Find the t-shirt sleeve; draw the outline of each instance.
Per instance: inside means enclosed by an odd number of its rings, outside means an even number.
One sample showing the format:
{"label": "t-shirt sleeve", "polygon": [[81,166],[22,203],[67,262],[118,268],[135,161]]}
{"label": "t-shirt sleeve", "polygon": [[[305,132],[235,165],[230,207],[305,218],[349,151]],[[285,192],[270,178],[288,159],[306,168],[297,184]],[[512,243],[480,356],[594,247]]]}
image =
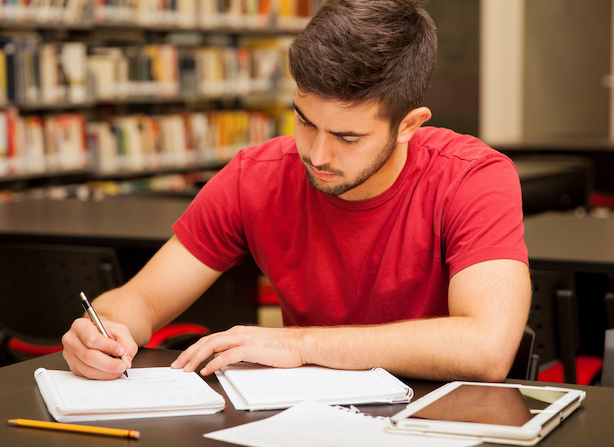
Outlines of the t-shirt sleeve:
{"label": "t-shirt sleeve", "polygon": [[241,151],[202,188],[188,208],[172,227],[173,231],[180,241],[195,257],[208,266],[217,271],[224,271],[242,262],[248,250],[245,240],[241,217],[239,184],[241,165]]}
{"label": "t-shirt sleeve", "polygon": [[474,161],[474,166],[465,172],[450,196],[442,218],[445,259],[449,267],[450,278],[459,271],[471,265],[485,261],[499,259],[511,259],[521,261],[528,264],[528,254],[524,239],[524,232],[521,189],[517,172],[511,160],[502,155],[481,161]]}

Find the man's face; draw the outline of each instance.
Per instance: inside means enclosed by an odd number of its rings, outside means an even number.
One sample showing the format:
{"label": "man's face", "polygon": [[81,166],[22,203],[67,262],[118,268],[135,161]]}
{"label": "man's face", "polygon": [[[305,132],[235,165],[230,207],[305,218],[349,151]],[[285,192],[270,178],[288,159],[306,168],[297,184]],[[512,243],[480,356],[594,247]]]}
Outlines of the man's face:
{"label": "man's face", "polygon": [[298,152],[305,167],[309,181],[314,188],[327,194],[338,196],[346,200],[364,200],[378,195],[391,186],[399,172],[399,162],[405,163],[405,158],[398,156],[396,137],[391,135],[388,122],[377,118],[378,107],[371,104],[351,106],[338,102],[325,101],[314,95],[303,93],[297,89],[294,103],[295,135]]}

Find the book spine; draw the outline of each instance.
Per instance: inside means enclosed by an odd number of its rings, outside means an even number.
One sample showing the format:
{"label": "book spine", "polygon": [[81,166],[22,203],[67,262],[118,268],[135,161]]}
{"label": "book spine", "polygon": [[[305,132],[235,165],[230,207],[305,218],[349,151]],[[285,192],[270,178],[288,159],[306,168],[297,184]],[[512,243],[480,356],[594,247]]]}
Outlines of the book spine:
{"label": "book spine", "polygon": [[0,46],[0,106],[6,105],[8,101],[7,80],[7,57],[4,50]]}
{"label": "book spine", "polygon": [[27,158],[28,162],[27,163],[29,172],[44,172],[46,168],[44,148],[44,138],[42,122],[41,118],[37,116],[32,116],[25,119],[26,129],[26,144],[28,149]]}
{"label": "book spine", "polygon": [[8,112],[5,110],[0,110],[0,177],[9,174],[8,157],[9,136],[8,129]]}
{"label": "book spine", "polygon": [[9,108],[7,111],[7,133],[8,135],[7,153],[8,173],[13,174],[20,173],[22,165],[21,156],[23,152],[23,141],[21,140],[20,123],[20,119],[15,108]]}
{"label": "book spine", "polygon": [[7,102],[12,103],[16,101],[17,94],[15,74],[15,57],[16,47],[14,41],[9,41],[1,44],[5,56],[6,64],[6,82]]}
{"label": "book spine", "polygon": [[87,47],[85,43],[81,42],[64,43],[61,47],[61,54],[58,62],[64,77],[64,86],[67,90],[65,97],[68,102],[76,104],[86,102],[88,98],[88,94],[86,86],[87,80]]}

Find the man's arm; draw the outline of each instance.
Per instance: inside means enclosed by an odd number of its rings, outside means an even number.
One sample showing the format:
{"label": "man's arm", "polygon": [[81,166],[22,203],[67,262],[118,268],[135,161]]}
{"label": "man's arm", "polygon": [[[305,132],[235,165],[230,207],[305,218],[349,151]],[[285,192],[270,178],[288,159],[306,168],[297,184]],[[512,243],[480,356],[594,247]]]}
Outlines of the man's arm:
{"label": "man's arm", "polygon": [[[200,262],[182,245],[176,237],[172,237],[152,258],[143,269],[123,286],[103,294],[92,303],[112,338],[108,340],[100,334],[92,323],[86,318],[77,319],[62,339],[64,346],[63,354],[71,370],[76,374],[93,378],[106,379],[119,377],[125,368],[129,367],[138,347],[147,343],[153,331],[171,321],[197,299],[221,274]],[[117,355],[122,357],[123,362],[108,356]]]}
{"label": "man's arm", "polygon": [[314,364],[343,369],[363,369],[380,366],[398,375],[435,380],[451,380],[456,379],[500,381],[505,378],[514,359],[527,319],[531,297],[530,277],[527,264],[511,260],[496,260],[483,262],[462,270],[451,279],[449,290],[449,317],[406,321],[380,325],[318,328],[274,328],[240,327],[205,337],[182,353],[172,366],[192,370],[212,354],[219,353],[203,370],[203,374],[209,374],[227,364],[239,361],[247,361],[282,367],[293,367],[305,364]]}

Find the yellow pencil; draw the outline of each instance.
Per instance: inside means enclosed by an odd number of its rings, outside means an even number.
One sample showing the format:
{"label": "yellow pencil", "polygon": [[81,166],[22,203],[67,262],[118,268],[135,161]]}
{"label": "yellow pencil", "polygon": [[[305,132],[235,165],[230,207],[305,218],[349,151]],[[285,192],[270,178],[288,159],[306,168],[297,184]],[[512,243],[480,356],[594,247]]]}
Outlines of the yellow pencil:
{"label": "yellow pencil", "polygon": [[43,421],[23,419],[11,419],[6,422],[10,425],[55,430],[92,434],[110,436],[127,438],[140,439],[140,432],[133,430],[116,429],[92,426],[78,425]]}

